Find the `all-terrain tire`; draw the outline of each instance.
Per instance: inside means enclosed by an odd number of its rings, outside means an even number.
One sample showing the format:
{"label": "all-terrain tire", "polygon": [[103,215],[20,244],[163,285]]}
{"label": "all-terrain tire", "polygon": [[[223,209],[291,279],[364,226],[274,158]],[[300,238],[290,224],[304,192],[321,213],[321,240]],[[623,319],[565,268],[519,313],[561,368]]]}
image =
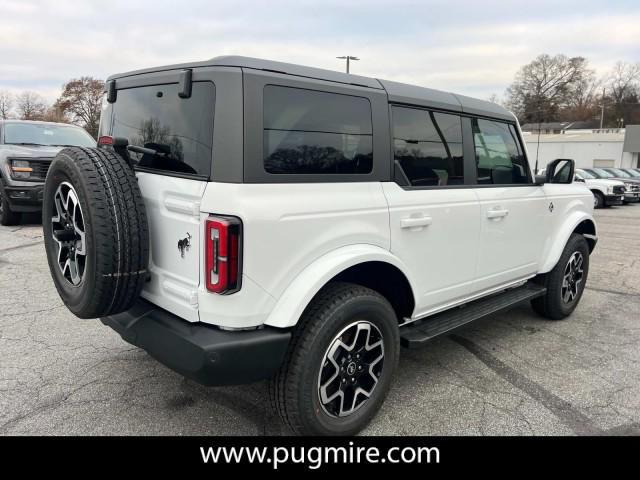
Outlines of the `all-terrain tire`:
{"label": "all-terrain tire", "polygon": [[0,224],[4,226],[11,226],[16,225],[20,222],[21,214],[16,212],[13,212],[10,208],[8,200],[5,197],[5,192],[0,189]]}
{"label": "all-terrain tire", "polygon": [[[377,292],[361,286],[342,282],[335,282],[329,284],[317,294],[303,314],[294,332],[287,355],[280,370],[268,385],[269,397],[272,408],[290,429],[299,434],[314,435],[353,435],[366,426],[377,412],[387,395],[399,357],[399,334],[397,317],[389,302]],[[319,394],[319,375],[328,348],[343,329],[359,319],[368,321],[376,327],[381,335],[384,348],[384,359],[377,383],[368,400],[352,413],[343,417],[332,416],[321,406]]]}
{"label": "all-terrain tire", "polygon": [[[555,267],[549,272],[538,277],[536,281],[547,288],[546,294],[531,301],[532,306],[535,311],[542,316],[552,320],[560,320],[569,316],[577,306],[584,291],[588,275],[589,265],[589,248],[586,239],[582,235],[573,233],[569,239]],[[563,283],[569,261],[575,253],[582,256],[582,275],[577,294],[572,300],[568,302],[563,299]]]}
{"label": "all-terrain tire", "polygon": [[[61,150],[53,160],[46,178],[43,201],[43,221],[44,241],[51,274],[58,292],[66,306],[79,318],[97,318],[122,312],[130,308],[138,297],[148,275],[149,243],[148,225],[145,207],[135,174],[125,160],[113,151],[95,148],[72,147]],[[66,276],[59,261],[59,245],[55,238],[52,220],[58,211],[54,197],[59,188],[74,189],[79,202],[86,244],[82,246],[86,254],[82,279],[76,286]]]}

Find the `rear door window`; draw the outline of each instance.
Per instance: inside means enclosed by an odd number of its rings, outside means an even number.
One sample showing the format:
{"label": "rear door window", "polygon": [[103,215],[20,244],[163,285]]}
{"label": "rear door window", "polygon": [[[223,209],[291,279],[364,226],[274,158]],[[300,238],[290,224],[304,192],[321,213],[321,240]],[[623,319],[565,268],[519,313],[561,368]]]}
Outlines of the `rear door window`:
{"label": "rear door window", "polygon": [[464,166],[461,117],[455,115],[402,107],[393,107],[394,156],[412,186],[441,186],[460,185],[464,184]]}
{"label": "rear door window", "polygon": [[118,90],[117,101],[113,105],[112,136],[127,138],[130,144],[151,149],[154,153],[129,153],[138,170],[155,170],[167,173],[177,173],[209,178],[211,173],[215,92],[215,88],[212,82],[193,82],[190,98],[179,98],[179,84],[171,84],[148,86]]}
{"label": "rear door window", "polygon": [[263,136],[264,148],[264,170],[272,174],[369,174],[373,167],[372,126],[371,104],[367,98],[326,92],[271,85],[265,85],[264,90]]}

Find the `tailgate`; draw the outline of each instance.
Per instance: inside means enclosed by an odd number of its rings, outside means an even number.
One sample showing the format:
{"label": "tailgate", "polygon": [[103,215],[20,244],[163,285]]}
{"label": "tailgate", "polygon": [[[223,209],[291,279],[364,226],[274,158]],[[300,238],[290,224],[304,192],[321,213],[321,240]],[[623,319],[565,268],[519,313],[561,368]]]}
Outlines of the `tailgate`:
{"label": "tailgate", "polygon": [[142,292],[142,297],[159,306],[191,322],[199,322],[197,296],[200,270],[200,202],[206,186],[205,181],[141,172],[136,172],[146,207],[149,225],[150,255],[149,265],[150,277]]}

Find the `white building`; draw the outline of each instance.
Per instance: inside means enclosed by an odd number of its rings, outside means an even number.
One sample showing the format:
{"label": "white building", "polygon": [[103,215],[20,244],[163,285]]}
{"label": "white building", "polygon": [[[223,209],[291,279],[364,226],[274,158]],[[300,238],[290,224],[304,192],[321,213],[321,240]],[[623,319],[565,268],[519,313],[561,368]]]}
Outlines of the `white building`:
{"label": "white building", "polygon": [[578,168],[603,167],[615,167],[640,168],[639,154],[640,150],[640,125],[630,125],[619,133],[575,133],[568,131],[563,134],[524,134],[529,158],[533,165],[538,158],[538,168],[545,168],[550,161],[559,158],[574,159]]}

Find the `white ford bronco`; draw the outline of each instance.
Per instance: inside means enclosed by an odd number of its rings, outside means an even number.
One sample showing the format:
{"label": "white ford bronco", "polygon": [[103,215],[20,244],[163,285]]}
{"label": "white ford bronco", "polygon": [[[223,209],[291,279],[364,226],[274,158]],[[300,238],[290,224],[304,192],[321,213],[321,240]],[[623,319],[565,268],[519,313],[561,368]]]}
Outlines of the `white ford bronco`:
{"label": "white ford bronco", "polygon": [[402,346],[415,347],[479,318],[528,300],[539,315],[555,320],[568,317],[580,301],[588,274],[589,256],[597,241],[592,195],[583,182],[575,183],[572,160],[553,161],[543,177],[533,177],[516,117],[496,104],[435,90],[330,71],[244,57],[219,57],[208,61],[147,69],[109,77],[97,148],[66,148],[55,157],[45,181],[43,220],[46,248],[52,278],[65,305],[79,318],[96,318],[179,374],[206,385],[226,385],[268,380],[272,406],[293,431],[305,434],[353,434],[365,427],[380,407],[390,386]]}

